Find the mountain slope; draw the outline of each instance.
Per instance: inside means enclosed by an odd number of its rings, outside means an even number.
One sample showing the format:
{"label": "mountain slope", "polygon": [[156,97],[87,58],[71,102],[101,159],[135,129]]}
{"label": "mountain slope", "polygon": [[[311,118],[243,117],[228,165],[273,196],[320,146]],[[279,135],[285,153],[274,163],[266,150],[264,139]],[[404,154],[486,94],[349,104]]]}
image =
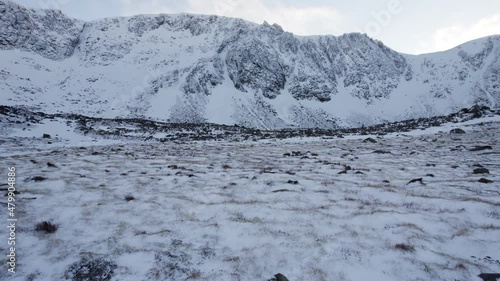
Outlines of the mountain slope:
{"label": "mountain slope", "polygon": [[305,127],[334,128],[338,126],[356,126],[421,117],[447,114],[475,104],[483,104],[494,107],[500,103],[500,36],[494,36],[473,41],[446,52],[417,56],[403,55],[362,34],[347,34],[339,37],[329,36],[300,37],[284,31],[280,26],[265,23],[261,25],[227,17],[182,14],[176,15],[143,15],[126,18],[114,18],[85,22],[69,18],[57,11],[28,9],[13,2],[4,1],[5,10],[0,15],[0,88],[3,104],[23,106],[48,112],[66,112],[107,117],[137,116],[173,122],[206,122],[241,125],[262,128]]}

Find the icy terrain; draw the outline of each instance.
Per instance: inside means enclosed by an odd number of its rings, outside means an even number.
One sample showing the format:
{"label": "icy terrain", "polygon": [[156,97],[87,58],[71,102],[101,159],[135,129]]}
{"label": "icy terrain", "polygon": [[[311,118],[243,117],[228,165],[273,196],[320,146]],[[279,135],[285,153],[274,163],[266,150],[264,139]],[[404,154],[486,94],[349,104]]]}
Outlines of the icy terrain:
{"label": "icy terrain", "polygon": [[472,41],[446,52],[416,56],[397,53],[380,42],[356,33],[339,36],[297,36],[285,31],[277,24],[257,24],[238,19],[205,15],[142,15],[85,22],[70,18],[58,11],[29,9],[7,0],[1,0],[5,7],[0,13],[0,89],[2,105],[23,106],[48,113],[74,113],[97,117],[143,117],[170,122],[233,124],[262,129],[272,129],[289,127],[330,129],[341,127],[355,127],[415,118],[445,115],[476,104],[497,107],[500,103],[500,36],[493,36]]}
{"label": "icy terrain", "polygon": [[[499,115],[405,133],[394,133],[384,136],[347,136],[343,138],[295,138],[283,140],[237,141],[186,141],[166,142],[111,139],[108,144],[97,145],[92,142],[104,140],[61,130],[59,137],[43,138],[37,124],[31,131],[15,131],[0,137],[0,167],[15,166],[17,170],[18,257],[17,274],[10,276],[0,270],[0,280],[77,280],[89,270],[95,270],[105,280],[268,280],[279,272],[291,280],[479,280],[479,273],[500,272],[500,120]],[[53,233],[35,231],[35,225],[43,221],[51,222],[59,228]],[[7,237],[7,228],[1,227],[0,237]],[[0,243],[0,252],[6,253],[6,243]]]}

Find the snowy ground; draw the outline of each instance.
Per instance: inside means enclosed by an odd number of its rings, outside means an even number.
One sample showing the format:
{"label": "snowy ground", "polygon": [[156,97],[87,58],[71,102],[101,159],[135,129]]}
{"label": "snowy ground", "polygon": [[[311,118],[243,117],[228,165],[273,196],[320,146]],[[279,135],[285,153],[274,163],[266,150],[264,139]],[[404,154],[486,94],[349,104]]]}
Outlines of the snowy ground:
{"label": "snowy ground", "polygon": [[[0,142],[0,162],[2,182],[6,182],[5,170],[9,166],[16,166],[18,195],[17,269],[15,274],[8,274],[4,264],[0,280],[62,280],[66,277],[81,280],[69,267],[84,260],[100,261],[114,270],[112,280],[267,280],[279,272],[291,280],[479,280],[477,274],[500,272],[500,122],[474,124],[461,126],[467,134],[459,135],[436,131],[376,138],[377,143],[363,142],[364,137],[325,140],[317,139],[247,142],[181,142],[173,143],[145,142],[76,146],[49,145],[42,139],[1,137]],[[35,224],[48,220],[59,227],[55,233],[35,232]],[[7,228],[0,227],[0,253],[7,253]],[[491,174],[473,174],[480,164],[489,170]],[[480,144],[493,148],[480,151],[469,151]],[[478,183],[481,178],[490,179],[493,183]],[[2,206],[6,209],[6,197],[1,197]],[[34,181],[33,177],[44,177],[42,181]],[[125,196],[133,196],[134,200],[126,201]],[[422,177],[422,182],[408,183]]]}

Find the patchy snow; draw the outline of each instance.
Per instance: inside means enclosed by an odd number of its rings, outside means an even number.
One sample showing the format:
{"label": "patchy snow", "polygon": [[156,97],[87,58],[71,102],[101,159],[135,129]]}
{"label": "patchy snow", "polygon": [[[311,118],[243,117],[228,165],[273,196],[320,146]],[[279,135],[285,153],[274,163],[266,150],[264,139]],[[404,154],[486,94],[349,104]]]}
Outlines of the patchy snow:
{"label": "patchy snow", "polygon": [[[424,131],[375,138],[378,143],[364,143],[361,138],[282,140],[251,142],[208,142],[144,143],[123,141],[119,144],[81,147],[62,122],[45,120],[44,124],[30,132],[39,137],[33,139],[27,132],[17,131],[10,137],[3,137],[0,151],[2,167],[15,166],[17,170],[17,213],[19,217],[17,239],[18,268],[15,275],[0,274],[1,280],[62,280],[70,266],[82,258],[99,257],[116,264],[113,280],[268,280],[279,271],[292,280],[480,280],[476,275],[486,272],[500,272],[500,173],[499,118],[459,125],[467,132],[462,135],[448,134],[449,127],[441,127],[440,132]],[[75,140],[77,146],[48,147],[39,135],[42,131]],[[51,234],[35,231],[35,224],[46,220],[58,225],[58,230]],[[475,164],[489,169],[490,174],[474,175]],[[477,145],[490,145],[492,150],[469,151]],[[0,237],[7,237],[7,228],[0,228]],[[493,180],[490,184],[478,183],[479,178]],[[294,151],[302,152],[296,156],[283,156]],[[37,176],[46,177],[44,181],[32,181]],[[0,252],[6,253],[6,244],[2,243]],[[136,200],[126,201],[125,196],[133,196]],[[423,182],[408,183],[421,177]],[[388,151],[380,155],[374,151]]]}

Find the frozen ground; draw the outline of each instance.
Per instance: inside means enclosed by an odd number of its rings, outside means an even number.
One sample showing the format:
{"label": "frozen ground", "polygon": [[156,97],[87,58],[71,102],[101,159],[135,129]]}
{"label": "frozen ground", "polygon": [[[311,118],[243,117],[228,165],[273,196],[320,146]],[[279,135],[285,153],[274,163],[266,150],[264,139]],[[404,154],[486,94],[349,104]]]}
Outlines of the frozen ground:
{"label": "frozen ground", "polygon": [[[0,280],[83,280],[84,272],[77,267],[86,263],[89,268],[101,269],[102,280],[106,280],[106,272],[116,280],[267,280],[280,271],[290,280],[477,280],[480,273],[500,272],[500,122],[480,123],[460,124],[467,134],[450,134],[448,129],[374,138],[377,143],[363,142],[364,137],[337,139],[313,139],[247,142],[118,142],[97,147],[89,141],[85,146],[50,145],[42,138],[1,137],[0,142],[0,163],[4,180],[6,167],[15,166],[17,170],[18,205],[17,254],[17,274],[7,275],[5,263],[0,274]],[[48,220],[59,227],[55,233],[35,232],[35,224]],[[491,174],[473,174],[480,165],[488,169]],[[7,228],[0,227],[0,239],[7,241]],[[470,151],[477,146],[491,146],[490,150]],[[0,253],[7,253],[7,244],[1,242]],[[482,177],[494,182],[478,183]],[[423,182],[408,183],[421,177]],[[6,196],[0,201],[5,209]]]}

